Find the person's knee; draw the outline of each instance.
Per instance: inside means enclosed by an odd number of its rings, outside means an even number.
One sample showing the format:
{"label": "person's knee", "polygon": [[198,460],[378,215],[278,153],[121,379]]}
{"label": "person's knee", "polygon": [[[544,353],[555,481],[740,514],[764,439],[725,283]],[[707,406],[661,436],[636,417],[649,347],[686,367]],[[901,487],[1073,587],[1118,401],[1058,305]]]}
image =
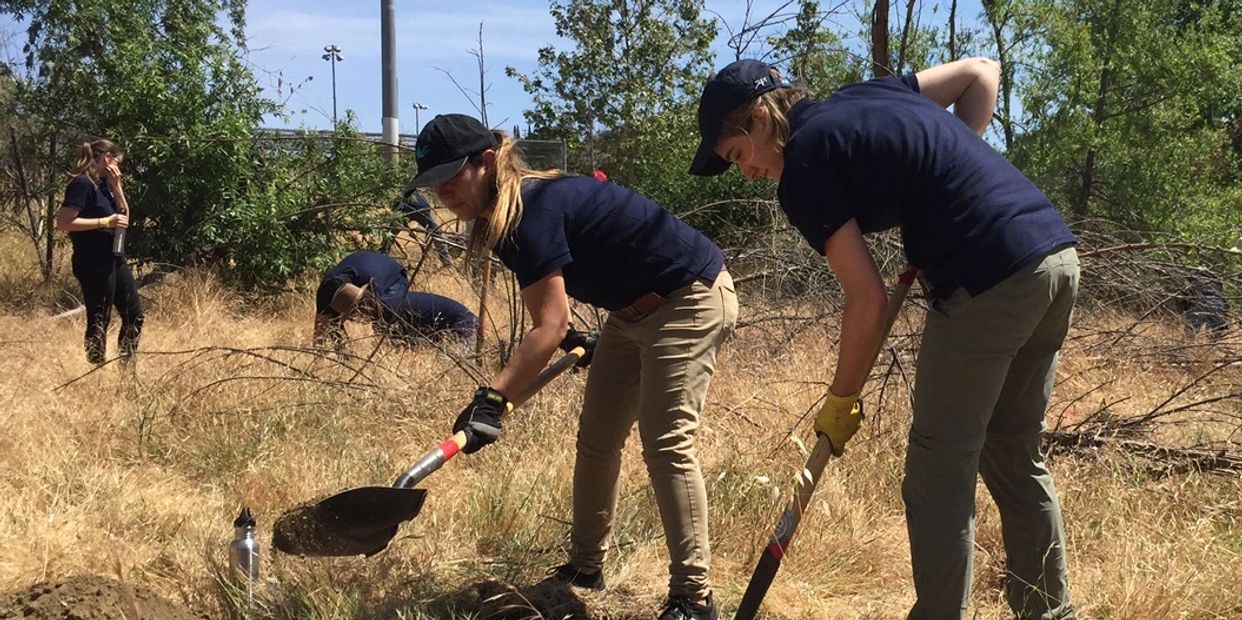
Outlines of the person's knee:
{"label": "person's knee", "polygon": [[640,428],[640,438],[642,442],[644,459],[649,469],[672,468],[683,469],[691,466],[695,463],[694,448],[694,431],[698,426],[687,421],[682,421],[656,431],[648,432],[648,429]]}
{"label": "person's knee", "polygon": [[619,461],[621,451],[625,442],[624,436],[620,440],[598,433],[591,433],[585,432],[580,428],[576,442],[577,459],[595,462],[606,462]]}

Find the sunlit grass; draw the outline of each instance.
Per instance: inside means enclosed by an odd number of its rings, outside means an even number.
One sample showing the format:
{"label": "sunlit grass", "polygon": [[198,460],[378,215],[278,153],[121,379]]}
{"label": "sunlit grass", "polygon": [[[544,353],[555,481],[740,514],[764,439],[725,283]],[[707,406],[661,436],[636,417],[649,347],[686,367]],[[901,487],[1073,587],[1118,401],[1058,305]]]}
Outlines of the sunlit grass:
{"label": "sunlit grass", "polygon": [[[481,453],[457,458],[421,485],[430,492],[422,515],[404,527],[389,549],[375,557],[311,560],[274,554],[269,545],[271,524],[287,507],[357,485],[386,485],[445,434],[477,382],[435,349],[377,348],[365,329],[356,329],[345,361],[309,349],[312,296],[288,294],[257,301],[225,288],[207,272],[181,273],[143,291],[149,318],[136,382],[111,364],[91,374],[81,350],[81,320],[50,317],[74,282],[63,267],[54,286],[0,299],[0,431],[0,586],[5,591],[81,573],[110,574],[117,563],[129,578],[212,617],[421,619],[503,617],[652,618],[668,585],[663,534],[634,436],[626,448],[606,593],[549,591],[538,586],[547,568],[561,562],[568,534],[574,437],[584,373],[562,376],[506,423],[506,438]],[[1072,586],[1084,618],[1227,618],[1242,616],[1242,486],[1237,479],[1206,474],[1156,475],[1146,461],[1105,449],[1051,459],[1067,522]],[[789,435],[810,444],[808,411],[824,389],[835,352],[836,326],[831,321],[790,338],[778,325],[742,329],[722,354],[698,441],[711,504],[714,588],[726,614],[732,612],[806,456]],[[913,306],[895,333],[899,364],[884,355],[868,391],[868,420],[843,459],[832,462],[768,597],[768,618],[900,618],[913,600],[900,483],[919,315]],[[1218,350],[1195,347],[1177,357],[1167,351],[1187,339],[1180,329],[1146,321],[1114,345],[1098,333],[1129,330],[1132,319],[1095,313],[1080,316],[1062,365],[1049,421],[1076,422],[1103,408],[1115,417],[1146,413],[1207,369],[1223,350],[1239,350],[1238,336]],[[999,589],[1004,567],[998,515],[980,486],[973,618],[1009,618]],[[222,580],[232,520],[243,503],[255,512],[265,553],[259,601],[251,606]],[[1148,440],[1229,439],[1228,415],[1201,419],[1189,413]],[[416,287],[478,304],[468,285],[451,270],[416,277]],[[25,248],[5,240],[0,278],[26,281]],[[505,292],[499,286],[491,296],[499,333],[505,333]],[[1235,390],[1242,378],[1237,367],[1214,378],[1213,385]],[[744,314],[761,304],[743,291]],[[1236,399],[1220,407],[1240,416]],[[495,372],[494,354],[483,370]]]}

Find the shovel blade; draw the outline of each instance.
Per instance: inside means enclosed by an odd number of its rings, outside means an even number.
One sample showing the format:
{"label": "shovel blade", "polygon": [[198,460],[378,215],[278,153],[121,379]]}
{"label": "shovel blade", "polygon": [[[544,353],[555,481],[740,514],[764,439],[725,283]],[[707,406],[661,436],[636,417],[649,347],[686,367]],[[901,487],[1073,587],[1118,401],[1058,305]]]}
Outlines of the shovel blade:
{"label": "shovel blade", "polygon": [[279,551],[293,555],[326,557],[360,555],[370,556],[383,550],[397,533],[400,524],[417,516],[425,500],[426,490],[389,487],[362,487],[336,494],[317,503],[300,506],[285,513],[276,521],[273,531],[273,545]]}

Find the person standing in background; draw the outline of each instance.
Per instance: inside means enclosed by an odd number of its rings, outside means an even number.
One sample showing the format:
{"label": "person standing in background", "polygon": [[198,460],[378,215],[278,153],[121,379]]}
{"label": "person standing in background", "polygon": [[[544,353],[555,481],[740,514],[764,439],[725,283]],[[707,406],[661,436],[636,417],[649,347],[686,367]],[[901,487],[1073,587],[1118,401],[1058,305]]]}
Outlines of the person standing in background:
{"label": "person standing in background", "polygon": [[143,309],[132,273],[125,260],[123,249],[114,252],[114,236],[128,227],[129,213],[120,170],[123,154],[115,143],[105,138],[80,144],[64,200],[56,216],[56,229],[68,232],[73,245],[72,270],[81,287],[87,318],[85,337],[86,357],[91,364],[102,365],[106,359],[106,335],[114,306],[122,321],[117,350],[124,363],[131,371],[144,320]]}

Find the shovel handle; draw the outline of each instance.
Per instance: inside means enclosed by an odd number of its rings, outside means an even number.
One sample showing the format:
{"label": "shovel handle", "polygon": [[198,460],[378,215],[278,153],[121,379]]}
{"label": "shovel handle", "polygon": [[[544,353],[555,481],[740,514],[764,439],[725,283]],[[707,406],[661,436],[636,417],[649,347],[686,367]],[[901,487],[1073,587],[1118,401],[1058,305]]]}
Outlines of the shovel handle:
{"label": "shovel handle", "polygon": [[[464,431],[458,431],[425,453],[404,473],[392,485],[398,488],[412,488],[455,456],[464,448],[467,439]],[[519,396],[509,402],[506,407],[506,415],[529,399],[553,379],[557,377],[583,357],[586,352],[582,346],[573,348],[553,364],[543,370],[523,391]]]}
{"label": "shovel handle", "polygon": [[[760,554],[760,558],[739,604],[734,620],[750,620],[754,618],[779,568],[785,554],[810,503],[812,495],[832,454],[831,442],[824,436],[819,435],[804,467],[796,478],[796,493],[783,512],[767,545]],[[887,301],[885,325],[880,344],[872,358],[869,369],[874,366],[910,289],[918,274],[918,269],[911,268],[899,276],[898,283]]]}

